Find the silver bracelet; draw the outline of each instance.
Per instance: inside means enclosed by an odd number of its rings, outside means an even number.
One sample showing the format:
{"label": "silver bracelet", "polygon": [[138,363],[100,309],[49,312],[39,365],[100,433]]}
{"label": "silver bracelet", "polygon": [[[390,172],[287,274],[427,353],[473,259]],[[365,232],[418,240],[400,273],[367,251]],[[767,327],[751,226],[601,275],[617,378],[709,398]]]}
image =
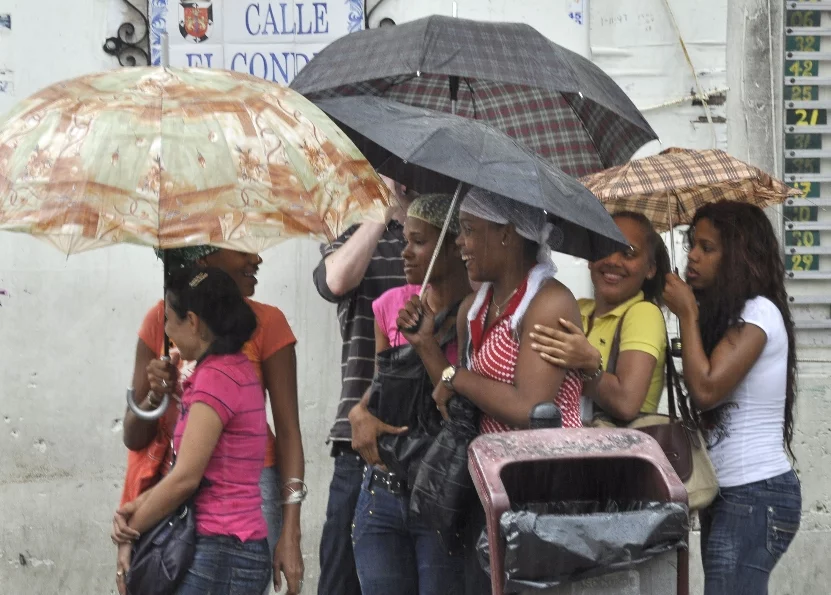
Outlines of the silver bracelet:
{"label": "silver bracelet", "polygon": [[[289,495],[280,504],[299,504],[304,501],[308,493],[308,488],[303,480],[296,478],[290,478],[283,484],[283,488],[289,490]],[[297,489],[293,488],[292,485],[300,484],[301,488]]]}

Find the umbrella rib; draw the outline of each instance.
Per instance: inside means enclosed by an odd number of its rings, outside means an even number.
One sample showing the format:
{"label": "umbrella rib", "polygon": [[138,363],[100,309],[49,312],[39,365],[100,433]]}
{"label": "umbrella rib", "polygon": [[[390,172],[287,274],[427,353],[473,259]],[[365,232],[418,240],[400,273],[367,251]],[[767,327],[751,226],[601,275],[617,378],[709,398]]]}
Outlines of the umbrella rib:
{"label": "umbrella rib", "polygon": [[[607,164],[600,149],[597,145],[593,136],[586,126],[586,125],[575,109],[571,101],[568,97],[566,93],[561,93],[561,95],[564,99],[573,113],[576,119],[581,125],[597,154],[602,166],[607,168]],[[608,165],[614,165],[613,163]]]}

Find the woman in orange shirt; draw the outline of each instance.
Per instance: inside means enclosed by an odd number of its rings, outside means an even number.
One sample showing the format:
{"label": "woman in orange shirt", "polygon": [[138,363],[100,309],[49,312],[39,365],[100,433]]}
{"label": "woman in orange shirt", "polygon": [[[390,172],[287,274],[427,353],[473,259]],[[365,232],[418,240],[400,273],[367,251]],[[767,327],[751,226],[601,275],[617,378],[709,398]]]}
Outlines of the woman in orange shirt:
{"label": "woman in orange shirt", "polygon": [[[232,277],[256,315],[258,323],[255,333],[242,350],[253,364],[268,395],[276,431],[269,439],[265,464],[260,483],[263,499],[263,512],[268,524],[269,544],[273,552],[274,586],[279,590],[281,572],[285,575],[289,595],[296,595],[302,588],[304,567],[300,547],[300,502],[305,495],[304,460],[298,413],[295,345],[296,340],[283,314],[278,308],[250,300],[257,283],[256,275],[262,260],[259,255],[206,246],[167,250],[168,266],[174,268],[194,265],[221,269]],[[171,362],[165,362],[160,359],[164,346],[164,305],[162,300],[148,312],[139,331],[133,379],[137,401],[147,395],[138,405],[148,411],[157,407],[163,395],[169,394],[176,404],[181,381],[192,371],[193,362],[181,362],[175,349],[171,349]],[[127,476],[122,497],[122,505],[133,500],[143,491],[155,483],[168,469],[170,439],[178,416],[178,406],[172,406],[160,420],[144,421],[127,408],[124,423],[124,442],[129,450]],[[124,522],[116,516],[115,523]]]}

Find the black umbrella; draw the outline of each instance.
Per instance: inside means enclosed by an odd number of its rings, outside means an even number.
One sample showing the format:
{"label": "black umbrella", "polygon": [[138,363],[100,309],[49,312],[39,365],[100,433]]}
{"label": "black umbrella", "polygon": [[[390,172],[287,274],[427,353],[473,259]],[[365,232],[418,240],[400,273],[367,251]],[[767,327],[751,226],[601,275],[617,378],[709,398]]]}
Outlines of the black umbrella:
{"label": "black umbrella", "polygon": [[596,197],[578,181],[532,153],[505,134],[481,122],[419,108],[372,96],[362,96],[320,100],[315,103],[339,124],[378,171],[420,192],[453,192],[461,181],[540,209],[563,231],[564,241],[556,250],[591,260],[597,260],[627,245],[625,239],[609,214]]}
{"label": "black umbrella", "polygon": [[357,95],[378,95],[410,105],[487,121],[576,178],[627,162],[638,148],[657,137],[640,112],[617,84],[591,61],[556,44],[526,24],[481,22],[441,16],[433,16],[397,26],[360,31],[338,39],[321,51],[295,78],[291,86],[312,100]]}

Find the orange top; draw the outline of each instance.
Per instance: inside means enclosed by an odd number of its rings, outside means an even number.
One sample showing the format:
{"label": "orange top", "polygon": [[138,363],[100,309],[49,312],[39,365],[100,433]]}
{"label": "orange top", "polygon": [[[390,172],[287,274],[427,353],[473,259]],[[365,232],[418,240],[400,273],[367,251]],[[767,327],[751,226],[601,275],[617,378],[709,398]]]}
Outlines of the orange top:
{"label": "orange top", "polygon": [[[262,363],[280,350],[296,343],[296,339],[282,311],[275,307],[250,300],[246,300],[255,313],[258,323],[257,327],[251,339],[243,347],[242,351],[254,366],[257,375],[265,390],[266,389],[263,377]],[[163,351],[164,335],[164,304],[161,300],[146,316],[139,331],[139,338],[159,357]],[[269,428],[269,439],[266,452],[265,467],[270,467],[276,464],[276,447],[273,431]],[[182,362],[180,366],[180,382],[191,374],[195,362]],[[172,426],[168,433],[172,435]]]}

